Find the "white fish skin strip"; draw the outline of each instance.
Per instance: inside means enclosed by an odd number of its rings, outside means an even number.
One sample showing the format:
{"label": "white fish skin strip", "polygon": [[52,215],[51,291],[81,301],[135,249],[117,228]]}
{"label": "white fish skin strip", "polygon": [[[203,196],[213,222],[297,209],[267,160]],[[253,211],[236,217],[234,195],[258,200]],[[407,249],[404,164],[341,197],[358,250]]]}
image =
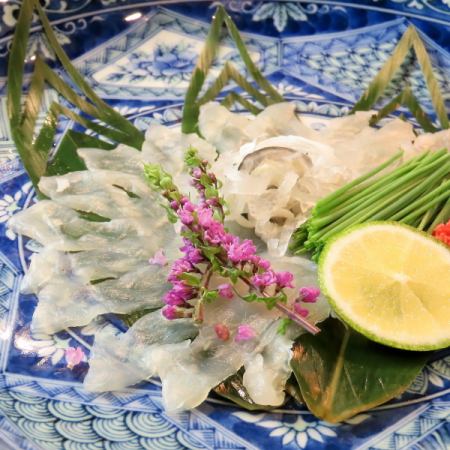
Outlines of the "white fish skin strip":
{"label": "white fish skin strip", "polygon": [[[380,164],[400,149],[406,149],[405,158],[413,157],[419,147],[429,143],[429,139],[417,138],[417,146],[413,145],[416,138],[412,125],[399,119],[385,121],[379,129],[368,126],[373,111],[358,112],[346,117],[324,120],[319,130],[314,129],[295,113],[295,103],[281,103],[270,106],[253,118],[247,117],[231,112],[217,102],[211,102],[200,107],[199,126],[202,135],[219,149],[220,154],[212,169],[224,184],[224,195],[230,207],[232,219],[241,225],[254,229],[257,235],[265,241],[272,255],[280,256],[285,254],[292,233],[306,219],[311,209],[318,200],[353,179]],[[295,154],[286,157],[286,152],[272,152],[258,158],[251,168],[244,169],[239,165],[244,157],[266,147],[282,147],[295,150]],[[439,141],[448,141],[448,136],[441,135]],[[311,161],[305,165],[305,156]],[[293,180],[288,187],[287,180]]]}
{"label": "white fish skin strip", "polygon": [[202,106],[200,110],[199,121],[199,129],[206,140],[216,146],[220,153],[238,150],[244,143],[254,141],[258,142],[274,136],[285,135],[296,135],[311,138],[315,136],[316,132],[299,121],[295,114],[295,104],[286,102],[272,105],[268,107],[254,118],[230,112],[228,109],[216,102],[209,102]]}

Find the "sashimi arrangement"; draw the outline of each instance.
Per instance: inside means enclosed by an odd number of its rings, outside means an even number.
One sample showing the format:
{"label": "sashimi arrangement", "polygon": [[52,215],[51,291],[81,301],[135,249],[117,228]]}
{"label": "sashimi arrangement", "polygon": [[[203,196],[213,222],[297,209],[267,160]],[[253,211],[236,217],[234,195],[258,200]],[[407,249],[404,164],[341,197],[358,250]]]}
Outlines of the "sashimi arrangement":
{"label": "sashimi arrangement", "polygon": [[[52,334],[69,327],[85,326],[102,314],[116,314],[129,328],[123,333],[108,327],[96,333],[84,386],[95,392],[125,389],[151,377],[160,377],[165,408],[170,411],[196,408],[213,392],[247,410],[276,408],[290,400],[303,404],[319,418],[336,423],[394,398],[406,390],[435,351],[450,346],[450,129],[444,101],[423,41],[413,27],[408,28],[393,53],[347,117],[323,120],[320,129],[297,113],[294,103],[285,101],[254,64],[233,21],[222,7],[218,8],[186,93],[181,126],[150,125],[145,135],[98,96],[77,71],[61,48],[38,1],[23,1],[9,58],[8,77],[8,113],[16,147],[38,195],[37,203],[10,218],[9,227],[41,244],[23,280],[22,291],[38,296],[31,327],[34,334]],[[386,99],[385,93],[395,75],[411,62],[411,51],[422,70],[436,114],[428,116],[408,86]],[[26,47],[33,15],[37,14],[62,70],[55,70],[36,54],[32,79],[23,94]],[[230,61],[214,80],[209,71],[226,30],[234,41],[247,71],[242,75]],[[61,102],[52,104],[40,130],[36,126],[46,83],[58,92]],[[84,131],[68,130],[54,147],[60,115],[78,124]],[[222,94],[231,81],[236,86]]]}

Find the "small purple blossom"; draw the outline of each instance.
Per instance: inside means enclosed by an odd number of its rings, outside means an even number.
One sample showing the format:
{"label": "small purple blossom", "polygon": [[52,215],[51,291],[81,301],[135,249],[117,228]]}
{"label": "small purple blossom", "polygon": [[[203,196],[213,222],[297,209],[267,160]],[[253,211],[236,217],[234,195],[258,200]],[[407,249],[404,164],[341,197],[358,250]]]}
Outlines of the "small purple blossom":
{"label": "small purple blossom", "polygon": [[269,261],[256,255],[252,257],[250,261],[255,265],[260,268],[264,270],[269,270],[271,266]]}
{"label": "small purple blossom", "polygon": [[170,305],[166,305],[162,310],[162,313],[165,318],[169,320],[173,320],[177,318],[177,308],[174,306]]}
{"label": "small purple blossom", "polygon": [[[239,237],[227,232],[223,224],[226,212],[224,200],[218,194],[221,185],[213,173],[208,172],[209,168],[208,161],[199,159],[197,151],[191,148],[186,152],[185,160],[191,171],[191,184],[197,189],[198,201],[195,205],[186,197],[182,195],[173,183],[170,175],[157,165],[147,164],[145,169],[149,184],[162,193],[181,222],[181,233],[184,238],[184,243],[180,250],[185,254],[173,264],[168,279],[172,284],[172,288],[164,296],[165,305],[162,314],[170,320],[180,317],[193,317],[200,323],[203,319],[203,303],[194,304],[191,300],[198,298],[210,302],[218,296],[230,299],[235,298],[232,283],[223,283],[214,291],[208,290],[212,274],[217,273],[230,277],[234,284],[240,277],[249,287],[250,296],[243,299],[250,301],[256,300],[263,301],[267,298],[267,308],[276,307],[309,331],[316,333],[318,329],[303,319],[310,312],[301,306],[301,302],[315,302],[320,292],[317,288],[303,287],[292,311],[283,304],[287,298],[282,289],[293,288],[293,274],[289,272],[277,272],[272,269],[269,261],[256,255],[256,247],[250,239],[241,240]],[[255,331],[249,324],[243,324],[238,327],[235,337],[235,342],[244,342],[257,336]],[[219,323],[213,327],[218,339],[225,340],[230,339],[230,331],[226,325]],[[151,263],[163,265],[167,262],[162,250],[149,259]],[[272,285],[275,297],[269,295],[264,289]],[[173,221],[173,212],[169,211],[169,218]]]}
{"label": "small purple blossom", "polygon": [[302,307],[299,303],[295,303],[294,305],[294,309],[296,313],[303,317],[307,317],[309,314],[309,310],[305,308]]}
{"label": "small purple blossom", "polygon": [[178,306],[183,305],[186,301],[191,299],[195,297],[196,291],[191,287],[185,284],[181,281],[177,281],[173,283],[172,289],[167,292],[164,296],[164,300],[166,304],[174,306]]}
{"label": "small purple blossom", "polygon": [[235,337],[235,341],[237,342],[241,342],[250,340],[256,337],[256,333],[254,329],[249,325],[245,324],[238,326],[237,333]]}
{"label": "small purple blossom", "polygon": [[84,350],[80,347],[68,347],[65,351],[65,358],[67,363],[67,367],[70,369],[82,362],[85,357]]}
{"label": "small purple blossom", "polygon": [[191,272],[193,270],[193,266],[190,261],[188,261],[186,257],[184,257],[175,261],[173,264],[168,277],[168,281],[173,282],[175,282],[179,280],[179,276],[183,273],[187,272]]}
{"label": "small purple blossom", "polygon": [[250,280],[253,286],[264,289],[265,288],[276,283],[277,283],[277,278],[275,273],[271,270],[270,270],[263,273],[252,276]]}
{"label": "small purple blossom", "polygon": [[249,261],[252,256],[256,253],[256,248],[251,240],[247,239],[242,242],[240,242],[239,238],[235,237],[232,243],[226,245],[227,255],[231,262],[236,263]]}
{"label": "small purple blossom", "polygon": [[285,271],[287,272],[278,272],[275,274],[277,283],[280,288],[294,288],[294,285],[292,284],[294,277],[292,273]]}
{"label": "small purple blossom", "polygon": [[196,209],[195,205],[191,202],[190,201],[183,198],[183,209],[189,212],[194,212]]}
{"label": "small purple blossom", "polygon": [[191,225],[194,220],[193,216],[191,212],[183,209],[181,209],[178,211],[178,215],[181,221],[184,225]]}
{"label": "small purple blossom", "polygon": [[163,249],[159,249],[154,255],[153,257],[149,259],[149,263],[153,265],[165,266],[168,262]]}
{"label": "small purple blossom", "polygon": [[308,303],[315,303],[317,300],[321,292],[319,288],[312,286],[304,286],[306,287],[301,287],[299,291],[300,298],[303,302]]}
{"label": "small purple blossom", "polygon": [[215,245],[219,244],[223,242],[226,236],[225,230],[223,226],[220,222],[216,221],[215,221],[210,224],[210,225],[208,229],[204,231],[204,237],[207,242],[211,244]]}
{"label": "small purple blossom", "polygon": [[219,323],[214,326],[214,330],[218,339],[222,340],[223,341],[227,341],[230,337],[230,333],[229,329],[226,325]]}
{"label": "small purple blossom", "polygon": [[216,222],[213,218],[212,212],[210,209],[202,208],[197,209],[198,224],[204,228],[208,228],[212,226],[214,222]]}
{"label": "small purple blossom", "polygon": [[223,283],[225,284],[220,284],[218,287],[218,291],[220,296],[227,299],[232,299],[234,296],[233,290],[231,284],[227,283]]}
{"label": "small purple blossom", "polygon": [[185,255],[185,260],[188,260],[191,265],[194,265],[203,261],[204,261],[204,259],[202,255],[200,250],[195,247],[192,243],[192,242],[185,238],[183,240],[184,244],[180,249]]}

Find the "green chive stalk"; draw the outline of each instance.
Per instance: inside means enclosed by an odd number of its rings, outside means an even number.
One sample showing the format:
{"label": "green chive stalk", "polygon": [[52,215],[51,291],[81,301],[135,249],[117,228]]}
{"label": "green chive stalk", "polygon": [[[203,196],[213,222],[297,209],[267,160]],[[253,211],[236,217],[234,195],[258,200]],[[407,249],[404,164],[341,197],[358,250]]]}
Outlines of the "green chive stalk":
{"label": "green chive stalk", "polygon": [[394,169],[392,167],[401,158],[402,152],[398,153],[373,170],[342,187],[318,202],[312,211],[310,218],[295,231],[291,240],[290,249],[294,254],[312,253],[313,259],[317,259],[326,242],[338,233],[354,225],[370,221],[389,220],[405,223],[431,233],[437,224],[444,222],[450,217],[450,153],[445,149],[439,151],[425,152]]}

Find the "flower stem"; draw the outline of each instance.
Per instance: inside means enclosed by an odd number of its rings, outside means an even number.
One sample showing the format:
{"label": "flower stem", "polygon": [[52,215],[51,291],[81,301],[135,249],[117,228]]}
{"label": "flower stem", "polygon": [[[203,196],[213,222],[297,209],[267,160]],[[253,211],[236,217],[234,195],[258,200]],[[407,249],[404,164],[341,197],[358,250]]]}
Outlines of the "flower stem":
{"label": "flower stem", "polygon": [[275,303],[275,307],[282,312],[293,321],[310,333],[314,335],[320,332],[320,329],[292,311],[282,303]]}
{"label": "flower stem", "polygon": [[[306,320],[306,319],[295,313],[282,303],[279,302],[275,304],[276,308],[282,312],[293,321],[310,333],[314,335],[320,332],[320,329]],[[252,287],[250,281],[244,277],[239,277],[247,286]],[[262,292],[262,296],[267,298],[270,297],[266,292]]]}

